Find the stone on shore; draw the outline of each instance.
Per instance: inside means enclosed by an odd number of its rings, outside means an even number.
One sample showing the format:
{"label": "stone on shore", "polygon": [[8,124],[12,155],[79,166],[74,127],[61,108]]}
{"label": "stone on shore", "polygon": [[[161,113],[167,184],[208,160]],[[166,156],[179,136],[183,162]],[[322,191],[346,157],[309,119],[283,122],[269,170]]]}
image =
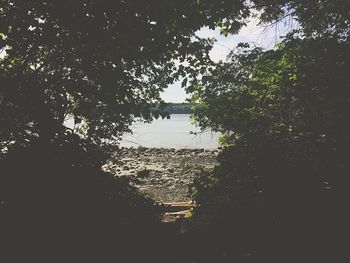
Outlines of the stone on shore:
{"label": "stone on shore", "polygon": [[140,148],[122,148],[104,165],[104,169],[118,176],[126,176],[130,179],[130,183],[138,189],[142,193],[153,199],[156,202],[165,202],[190,201],[191,199],[189,191],[189,187],[193,181],[195,176],[195,167],[201,166],[207,169],[211,169],[217,164],[216,157],[219,151],[215,150],[194,149],[152,148],[138,147]]}

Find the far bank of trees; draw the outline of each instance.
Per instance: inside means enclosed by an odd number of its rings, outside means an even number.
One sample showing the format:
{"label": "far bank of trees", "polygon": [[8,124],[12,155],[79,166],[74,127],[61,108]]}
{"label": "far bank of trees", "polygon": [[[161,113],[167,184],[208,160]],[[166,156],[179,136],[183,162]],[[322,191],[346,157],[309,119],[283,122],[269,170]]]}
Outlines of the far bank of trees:
{"label": "far bank of trees", "polygon": [[193,113],[193,105],[189,103],[167,103],[165,109],[163,110],[171,114],[189,114]]}

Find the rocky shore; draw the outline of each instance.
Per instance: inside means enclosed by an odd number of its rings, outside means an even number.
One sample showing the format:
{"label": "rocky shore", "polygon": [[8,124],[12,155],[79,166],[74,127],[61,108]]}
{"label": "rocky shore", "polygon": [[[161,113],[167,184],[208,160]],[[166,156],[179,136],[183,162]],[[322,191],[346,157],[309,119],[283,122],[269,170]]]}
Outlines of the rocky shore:
{"label": "rocky shore", "polygon": [[155,148],[148,148],[140,147],[138,148],[122,148],[105,164],[103,168],[119,177],[125,176],[129,178],[132,185],[136,187],[139,191],[157,202],[171,202],[188,201],[191,199],[189,193],[189,187],[195,176],[195,169],[201,166],[207,169],[215,167],[218,150],[193,149]]}

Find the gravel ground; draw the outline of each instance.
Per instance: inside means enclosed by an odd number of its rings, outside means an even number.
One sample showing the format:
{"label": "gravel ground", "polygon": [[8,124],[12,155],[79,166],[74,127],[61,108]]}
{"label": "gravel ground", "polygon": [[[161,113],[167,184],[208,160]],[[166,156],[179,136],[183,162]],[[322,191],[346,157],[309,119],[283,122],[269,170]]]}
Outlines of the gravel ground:
{"label": "gravel ground", "polygon": [[208,169],[213,168],[217,162],[216,161],[218,150],[158,148],[148,148],[140,147],[138,148],[122,148],[104,165],[104,169],[118,176],[128,176],[132,185],[136,187],[139,191],[157,202],[169,202],[190,201],[189,186],[193,181],[195,175],[194,168],[198,166],[202,166]]}

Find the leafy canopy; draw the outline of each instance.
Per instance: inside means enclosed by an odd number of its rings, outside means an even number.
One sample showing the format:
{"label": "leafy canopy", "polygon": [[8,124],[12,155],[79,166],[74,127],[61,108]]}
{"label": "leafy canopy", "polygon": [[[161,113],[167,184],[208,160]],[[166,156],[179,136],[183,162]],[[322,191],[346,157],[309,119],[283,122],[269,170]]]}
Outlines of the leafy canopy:
{"label": "leafy canopy", "polygon": [[148,120],[160,113],[152,111],[154,104],[161,101],[159,93],[176,79],[187,74],[193,76],[206,71],[206,66],[210,61],[208,54],[213,40],[196,39],[194,32],[203,26],[214,27],[218,21],[225,20],[232,30],[236,30],[243,24],[243,20],[249,13],[242,0],[223,1],[216,3],[209,1],[87,1],[36,1],[2,0],[0,7],[0,48],[7,53],[1,61],[0,75],[1,87],[1,109],[4,113],[1,118],[1,141],[7,144],[16,141],[24,144],[36,137],[49,141],[67,129],[63,125],[67,117],[74,118],[75,124],[80,126],[78,130],[85,136],[99,143],[104,139],[120,136],[136,116]]}
{"label": "leafy canopy", "polygon": [[272,50],[250,47],[248,43],[242,44],[230,54],[227,62],[219,62],[211,73],[191,82],[188,89],[192,94],[192,102],[196,105],[194,117],[202,128],[209,127],[224,134],[222,141],[225,147],[219,158],[220,164],[211,172],[201,172],[194,184],[194,197],[200,205],[194,212],[194,221],[203,224],[208,232],[207,240],[213,240],[207,246],[220,248],[218,252],[208,253],[213,262],[229,262],[236,258],[247,260],[247,251],[253,262],[269,261],[274,262],[284,262],[287,254],[292,261],[308,258],[312,261],[333,261],[345,256],[346,231],[349,218],[345,214],[344,207],[348,206],[349,194],[350,132],[348,122],[350,118],[349,37],[349,1],[297,1],[252,1],[261,12],[261,23],[277,23],[288,15],[299,21],[300,28],[289,34]]}

